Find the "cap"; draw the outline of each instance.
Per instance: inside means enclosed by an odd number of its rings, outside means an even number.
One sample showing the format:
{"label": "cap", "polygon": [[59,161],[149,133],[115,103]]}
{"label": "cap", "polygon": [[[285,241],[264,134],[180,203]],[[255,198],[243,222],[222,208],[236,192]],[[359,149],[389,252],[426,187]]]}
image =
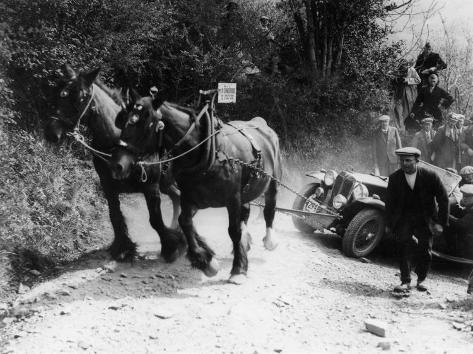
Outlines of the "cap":
{"label": "cap", "polygon": [[473,184],[466,184],[461,187],[460,186],[460,190],[463,194],[463,197],[468,197],[473,196]]}
{"label": "cap", "polygon": [[156,86],[152,86],[150,89],[150,92],[154,93],[158,93],[159,91],[157,87]]}
{"label": "cap", "polygon": [[378,120],[379,122],[386,121],[390,121],[390,117],[387,115],[383,115],[379,117]]}
{"label": "cap", "polygon": [[431,117],[425,117],[427,118],[423,118],[421,121],[421,123],[433,123],[433,118]]}
{"label": "cap", "polygon": [[395,150],[395,153],[399,156],[413,156],[420,157],[421,155],[421,151],[418,149],[414,147],[405,147],[403,148],[402,148]]}
{"label": "cap", "polygon": [[424,47],[424,48],[428,48],[431,49],[432,48],[430,42],[426,42],[425,46]]}
{"label": "cap", "polygon": [[461,116],[453,112],[450,112],[447,116],[447,120],[450,122],[455,123],[459,121],[459,119],[460,121],[459,116]]}
{"label": "cap", "polygon": [[473,166],[464,166],[460,171],[460,175],[463,176],[473,174]]}

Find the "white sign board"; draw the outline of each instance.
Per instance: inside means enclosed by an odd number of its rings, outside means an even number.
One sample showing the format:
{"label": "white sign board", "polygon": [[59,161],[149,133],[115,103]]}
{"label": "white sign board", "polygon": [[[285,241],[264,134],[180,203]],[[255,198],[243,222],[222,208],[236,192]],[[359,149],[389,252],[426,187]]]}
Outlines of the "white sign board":
{"label": "white sign board", "polygon": [[218,103],[236,103],[236,83],[218,83]]}

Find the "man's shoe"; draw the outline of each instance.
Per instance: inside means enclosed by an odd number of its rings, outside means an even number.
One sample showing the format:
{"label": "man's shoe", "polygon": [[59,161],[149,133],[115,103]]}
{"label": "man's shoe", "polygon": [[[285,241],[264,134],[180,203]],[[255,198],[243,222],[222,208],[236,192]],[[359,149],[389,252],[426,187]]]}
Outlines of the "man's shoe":
{"label": "man's shoe", "polygon": [[424,292],[428,291],[427,287],[423,284],[421,283],[423,282],[418,282],[416,287],[418,291]]}
{"label": "man's shoe", "polygon": [[402,284],[395,287],[393,291],[396,293],[409,293],[411,288],[410,283],[402,283]]}

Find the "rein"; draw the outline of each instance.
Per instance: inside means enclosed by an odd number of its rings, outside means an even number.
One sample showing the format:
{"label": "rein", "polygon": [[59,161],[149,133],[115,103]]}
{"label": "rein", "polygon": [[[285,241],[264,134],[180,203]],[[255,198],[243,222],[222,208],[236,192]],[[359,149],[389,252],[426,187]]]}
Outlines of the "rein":
{"label": "rein", "polygon": [[63,122],[70,123],[71,126],[73,126],[73,132],[77,132],[79,129],[80,124],[81,120],[84,116],[88,110],[93,100],[94,96],[94,85],[92,85],[91,93],[88,102],[84,108],[77,121],[75,124],[55,116],[51,116],[50,119],[57,120]]}
{"label": "rein", "polygon": [[[146,183],[147,179],[147,175],[144,166],[150,166],[154,165],[163,164],[173,161],[182,157],[186,155],[199,147],[210,139],[216,136],[222,129],[218,129],[214,133],[210,135],[193,147],[178,155],[167,159],[161,159],[157,161],[151,162],[139,161],[136,163],[141,169],[141,181]],[[126,147],[125,143],[121,142],[120,145]]]}
{"label": "rein", "polygon": [[77,142],[81,144],[82,146],[90,151],[97,157],[108,163],[110,161],[104,157],[106,157],[110,158],[112,155],[95,149],[86,143],[85,140],[84,136],[77,131],[73,131],[66,134],[71,137]]}

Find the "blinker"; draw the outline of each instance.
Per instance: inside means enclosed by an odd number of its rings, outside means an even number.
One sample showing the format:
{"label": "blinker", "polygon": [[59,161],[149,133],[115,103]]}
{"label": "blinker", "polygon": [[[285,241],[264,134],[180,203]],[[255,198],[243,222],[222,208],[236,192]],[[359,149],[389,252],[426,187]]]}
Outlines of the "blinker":
{"label": "blinker", "polygon": [[138,122],[139,118],[137,115],[132,115],[129,120],[129,123],[132,124],[136,124]]}
{"label": "blinker", "polygon": [[156,128],[155,130],[157,134],[159,131],[164,129],[165,125],[162,121],[158,121],[158,123],[156,124]]}

